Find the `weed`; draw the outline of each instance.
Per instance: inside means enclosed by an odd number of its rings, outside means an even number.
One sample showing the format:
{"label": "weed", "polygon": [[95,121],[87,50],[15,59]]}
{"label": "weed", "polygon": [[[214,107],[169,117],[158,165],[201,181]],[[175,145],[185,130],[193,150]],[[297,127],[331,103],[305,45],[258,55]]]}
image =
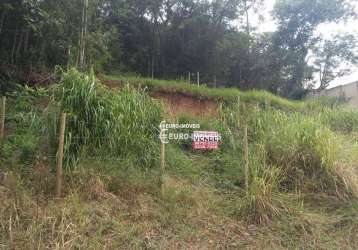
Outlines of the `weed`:
{"label": "weed", "polygon": [[161,106],[150,98],[147,94],[140,90],[136,91],[127,87],[118,92],[109,90],[98,83],[93,73],[87,74],[81,73],[74,69],[63,73],[60,87],[62,90],[60,101],[61,109],[68,113],[65,151],[68,160],[76,161],[79,155],[90,148],[92,156],[101,154],[124,159],[127,158],[132,159],[136,164],[144,166],[152,166],[156,161],[159,149],[159,141],[157,138],[158,130],[158,126],[161,120]]}
{"label": "weed", "polygon": [[322,121],[322,123],[326,124],[334,131],[335,131],[347,134],[358,132],[358,112],[353,110],[349,110],[342,108],[338,108],[340,109],[326,109],[321,112],[320,112],[319,116]]}

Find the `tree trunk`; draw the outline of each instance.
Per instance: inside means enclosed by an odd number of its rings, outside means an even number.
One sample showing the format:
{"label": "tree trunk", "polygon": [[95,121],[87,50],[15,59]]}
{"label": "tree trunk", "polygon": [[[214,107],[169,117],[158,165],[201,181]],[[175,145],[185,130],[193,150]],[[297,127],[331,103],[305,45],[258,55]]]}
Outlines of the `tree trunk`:
{"label": "tree trunk", "polygon": [[154,78],[155,64],[156,48],[156,39],[155,32],[155,28],[153,25],[152,34],[152,46],[151,57],[152,55],[151,62],[151,76],[152,80]]}
{"label": "tree trunk", "polygon": [[2,33],[2,29],[4,24],[6,14],[6,10],[4,10],[1,15],[0,22],[0,35]]}
{"label": "tree trunk", "polygon": [[[161,34],[159,25],[158,20],[158,16],[156,13],[155,24],[157,32],[157,55],[158,65],[162,66],[159,68],[159,72],[162,73],[163,73],[165,65],[163,63],[161,59]],[[159,75],[162,76],[162,74]]]}
{"label": "tree trunk", "polygon": [[67,51],[67,69],[69,69],[71,64],[71,46],[69,43]]}
{"label": "tree trunk", "polygon": [[244,4],[246,19],[246,30],[248,41],[248,46],[250,49],[250,29],[249,14],[249,9],[247,5],[247,0],[244,0]]}
{"label": "tree trunk", "polygon": [[153,50],[152,56],[151,69],[151,78],[154,79],[154,70],[155,66],[154,68],[155,60],[155,55]]}
{"label": "tree trunk", "polygon": [[26,53],[28,52],[28,48],[29,40],[30,31],[27,29],[25,33],[24,48],[24,52]]}
{"label": "tree trunk", "polygon": [[21,32],[17,48],[16,53],[16,58],[15,56],[16,62],[17,60],[20,56],[20,53],[23,42],[24,34],[25,33]]}
{"label": "tree trunk", "polygon": [[149,78],[150,77],[151,67],[151,57],[149,52],[148,56],[147,67],[147,77]]}
{"label": "tree trunk", "polygon": [[[249,8],[247,5],[247,0],[244,0],[244,4],[246,19],[246,26],[247,44],[247,69],[248,77],[251,78],[251,64],[252,66],[251,57],[251,47],[250,30],[249,13]],[[251,87],[246,85],[245,87],[249,89]]]}
{"label": "tree trunk", "polygon": [[78,66],[81,68],[83,68],[85,64],[85,51],[86,43],[87,25],[87,16],[88,0],[83,0],[82,18],[81,29],[80,39],[79,46],[79,61]]}
{"label": "tree trunk", "polygon": [[11,52],[11,61],[14,65],[15,61],[15,57],[14,59],[15,54],[15,50],[17,41],[17,38],[18,32],[16,28],[14,36],[14,40]]}

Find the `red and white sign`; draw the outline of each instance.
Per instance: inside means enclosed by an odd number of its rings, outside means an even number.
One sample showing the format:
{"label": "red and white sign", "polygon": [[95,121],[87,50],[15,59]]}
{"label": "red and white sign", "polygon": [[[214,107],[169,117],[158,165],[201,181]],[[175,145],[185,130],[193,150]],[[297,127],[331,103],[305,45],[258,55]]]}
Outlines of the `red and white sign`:
{"label": "red and white sign", "polygon": [[192,135],[192,139],[193,143],[192,142],[193,149],[200,150],[212,150],[217,149],[219,148],[219,144],[220,136],[218,132],[214,131],[194,131]]}

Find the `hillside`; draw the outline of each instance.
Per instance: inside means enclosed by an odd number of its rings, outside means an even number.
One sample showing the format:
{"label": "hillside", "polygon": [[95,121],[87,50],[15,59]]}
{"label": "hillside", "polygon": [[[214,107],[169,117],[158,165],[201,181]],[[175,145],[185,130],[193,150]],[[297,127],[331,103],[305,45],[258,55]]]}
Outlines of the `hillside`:
{"label": "hillside", "polygon": [[100,78],[106,84],[111,87],[119,87],[128,84],[132,86],[147,88],[151,92],[157,93],[159,94],[187,96],[193,97],[198,100],[211,100],[217,102],[235,102],[239,99],[244,102],[262,105],[267,105],[283,109],[298,111],[303,108],[303,103],[295,101],[290,101],[272,94],[270,92],[257,90],[247,91],[243,92],[236,88],[210,88],[203,84],[198,86],[195,84],[190,84],[187,82],[179,80],[173,80],[169,81],[137,77],[129,77],[105,75],[101,75]]}
{"label": "hillside", "polygon": [[[0,246],[4,249],[259,249],[357,249],[358,243],[358,113],[332,104],[316,101],[295,102],[261,91],[244,92],[237,89],[213,89],[203,86],[190,85],[184,82],[115,76],[100,76],[98,81],[93,73],[84,74],[73,69],[61,73],[60,81],[48,88],[30,88],[20,87],[7,98],[5,138],[1,144],[0,169],[7,174],[0,186]],[[164,175],[160,168],[160,146],[158,126],[162,120],[177,123],[199,123],[201,130],[218,131],[223,137],[218,151],[203,152],[192,150],[190,141],[174,141],[166,145],[166,162]],[[60,112],[67,112],[66,126],[63,189],[61,198],[55,198],[56,159]],[[245,188],[244,129],[248,126],[248,143],[249,187]],[[161,193],[161,180],[164,180],[164,194]]]}

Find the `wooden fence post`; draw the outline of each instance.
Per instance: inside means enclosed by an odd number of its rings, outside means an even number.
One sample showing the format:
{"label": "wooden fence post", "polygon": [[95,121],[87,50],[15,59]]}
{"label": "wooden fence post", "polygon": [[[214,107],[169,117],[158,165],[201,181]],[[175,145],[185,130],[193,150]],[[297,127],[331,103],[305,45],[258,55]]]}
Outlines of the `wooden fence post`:
{"label": "wooden fence post", "polygon": [[0,123],[0,140],[1,142],[4,138],[5,132],[4,133],[5,129],[5,114],[6,106],[5,108],[6,102],[6,98],[4,95],[1,99],[1,106]]}
{"label": "wooden fence post", "polygon": [[188,75],[188,81],[190,85],[191,83],[191,72],[189,72]]}
{"label": "wooden fence post", "polygon": [[161,167],[161,189],[162,197],[164,197],[165,189],[165,144],[162,140],[161,143],[160,157]]}
{"label": "wooden fence post", "polygon": [[197,72],[197,84],[199,88],[200,82],[200,74],[201,73]]}
{"label": "wooden fence post", "polygon": [[245,170],[245,184],[246,192],[248,192],[249,186],[249,166],[248,149],[248,129],[247,125],[245,125],[244,130],[244,140],[243,144],[244,148],[244,152]]}
{"label": "wooden fence post", "polygon": [[56,176],[56,197],[59,198],[61,197],[62,183],[62,172],[63,158],[64,144],[64,140],[66,121],[66,113],[62,113],[61,116],[60,122],[59,141],[57,157]]}
{"label": "wooden fence post", "polygon": [[268,98],[265,98],[265,107],[266,109],[270,108],[270,102]]}

